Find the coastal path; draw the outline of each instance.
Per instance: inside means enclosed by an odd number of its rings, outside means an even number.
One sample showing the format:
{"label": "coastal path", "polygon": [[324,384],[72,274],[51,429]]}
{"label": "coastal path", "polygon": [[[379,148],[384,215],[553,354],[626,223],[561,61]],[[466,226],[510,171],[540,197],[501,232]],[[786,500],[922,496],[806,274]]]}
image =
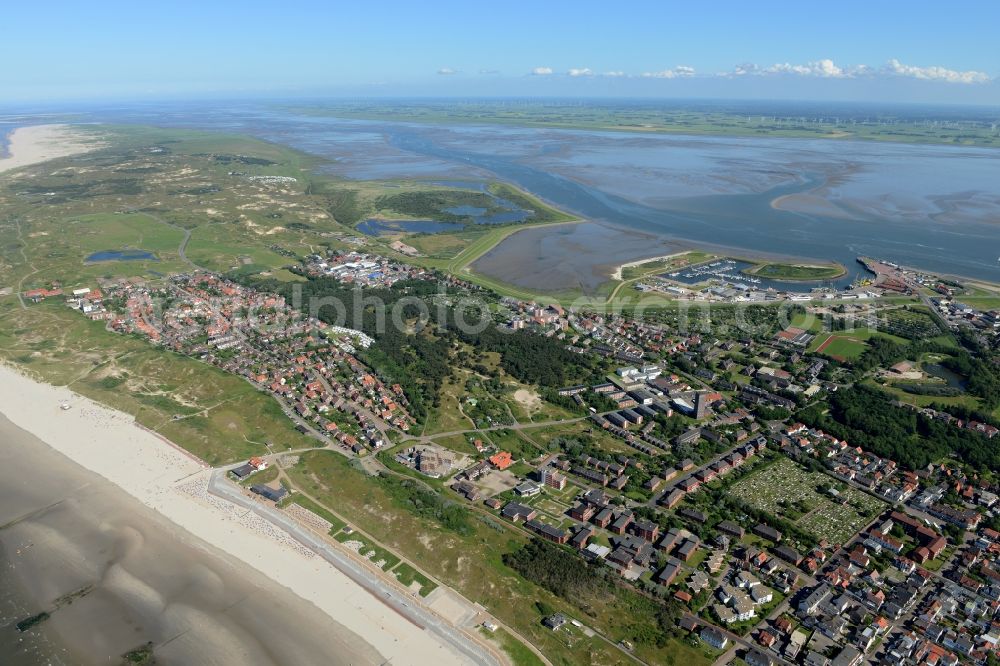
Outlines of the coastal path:
{"label": "coastal path", "polygon": [[361,587],[414,624],[431,633],[470,663],[482,666],[501,666],[507,662],[484,645],[474,641],[467,635],[417,603],[411,598],[398,592],[392,585],[342,553],[274,507],[252,500],[225,479],[226,470],[218,469],[213,471],[208,483],[208,492],[256,514],[287,533],[298,542],[324,559]]}

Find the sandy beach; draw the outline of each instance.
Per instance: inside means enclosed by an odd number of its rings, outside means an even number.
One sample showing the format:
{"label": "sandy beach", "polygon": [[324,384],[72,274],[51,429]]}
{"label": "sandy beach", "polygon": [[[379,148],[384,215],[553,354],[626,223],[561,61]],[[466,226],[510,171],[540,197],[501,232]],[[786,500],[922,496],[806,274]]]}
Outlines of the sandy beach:
{"label": "sandy beach", "polygon": [[[138,428],[129,415],[106,408],[66,389],[38,383],[9,368],[0,365],[0,410],[11,423],[32,436],[15,442],[6,438],[0,450],[4,458],[19,460],[17,446],[28,456],[47,446],[104,479],[142,504],[135,511],[150,511],[162,524],[155,534],[168,533],[167,543],[179,543],[208,556],[203,564],[212,571],[223,570],[240,580],[237,589],[257,579],[281,592],[272,592],[277,607],[295,607],[295,613],[281,613],[282,617],[303,618],[304,625],[321,624],[323,641],[282,641],[283,654],[238,663],[324,663],[463,664],[462,657],[425,630],[394,611],[322,559],[258,517],[204,492],[211,471],[154,433]],[[124,612],[165,606],[157,581],[131,573],[119,588],[115,603]],[[226,611],[222,642],[215,646],[220,655],[242,643],[240,637],[255,636],[258,630],[246,625],[231,627],[233,619]],[[35,590],[48,601],[71,590],[63,588]],[[204,620],[214,626],[220,623],[218,616],[201,609]],[[127,520],[126,533],[145,523],[134,517]],[[333,660],[322,651],[323,643],[338,648],[331,653],[341,657]],[[24,508],[45,506],[44,496]],[[49,622],[58,630],[60,611]],[[118,650],[122,643],[108,640]],[[101,566],[88,561],[83,567]],[[77,578],[87,580],[86,570]],[[210,663],[234,663],[224,659]],[[259,636],[248,644],[260,643]]]}
{"label": "sandy beach", "polygon": [[57,158],[83,153],[102,147],[100,141],[68,125],[60,124],[50,124],[24,127],[14,130],[8,137],[8,156],[0,158],[0,173]]}

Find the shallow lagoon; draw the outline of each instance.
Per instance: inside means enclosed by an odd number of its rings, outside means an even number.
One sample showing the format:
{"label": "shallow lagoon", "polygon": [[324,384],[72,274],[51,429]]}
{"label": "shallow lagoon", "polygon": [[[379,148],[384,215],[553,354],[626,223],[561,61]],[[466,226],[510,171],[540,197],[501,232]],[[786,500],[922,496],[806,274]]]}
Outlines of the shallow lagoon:
{"label": "shallow lagoon", "polygon": [[533,227],[515,233],[498,246],[485,254],[473,264],[475,270],[498,278],[509,284],[532,289],[542,288],[554,292],[570,291],[594,294],[618,266],[637,256],[661,256],[681,251],[680,245],[650,234],[638,233],[607,224],[586,222],[578,224],[562,224],[543,227]]}
{"label": "shallow lagoon", "polygon": [[376,236],[395,233],[439,233],[461,231],[462,225],[429,220],[390,220],[370,218],[357,225],[357,229],[364,234],[371,236]]}
{"label": "shallow lagoon", "polygon": [[[619,237],[596,231],[579,232],[571,250],[554,250],[566,237],[560,230],[532,231],[530,243],[517,238],[529,231],[515,233],[475,267],[492,276],[505,277],[486,266],[525,265],[520,254],[542,234],[551,234],[534,274],[545,275],[556,262],[570,275],[589,276],[598,268],[637,259],[663,253],[631,236],[632,232],[676,243],[730,248],[737,255],[763,255],[837,261],[856,274],[855,257],[869,255],[931,270],[1000,282],[1000,151],[993,149],[831,140],[691,136],[467,125],[445,126],[300,116],[277,107],[244,106],[194,111],[187,107],[141,113],[125,110],[113,114],[120,120],[195,127],[244,132],[296,147],[330,159],[326,171],[347,178],[425,178],[432,182],[500,179],[511,182],[563,209],[620,230]],[[542,281],[529,286],[521,276],[522,286],[558,288]]]}

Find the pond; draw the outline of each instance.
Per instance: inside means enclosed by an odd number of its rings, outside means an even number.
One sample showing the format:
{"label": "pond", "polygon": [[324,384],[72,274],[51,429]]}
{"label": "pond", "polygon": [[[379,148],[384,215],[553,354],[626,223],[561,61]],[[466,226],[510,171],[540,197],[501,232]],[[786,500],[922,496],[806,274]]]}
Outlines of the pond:
{"label": "pond", "polygon": [[462,229],[464,225],[428,220],[389,220],[370,218],[359,224],[356,228],[365,235],[376,236],[394,233],[428,233],[430,234],[457,231]]}
{"label": "pond", "polygon": [[158,259],[153,253],[142,250],[105,250],[96,252],[88,256],[84,261],[89,262],[126,261],[158,261]]}
{"label": "pond", "polygon": [[924,363],[923,370],[929,375],[944,380],[948,386],[953,388],[964,389],[967,381],[961,376],[938,363]]}
{"label": "pond", "polygon": [[491,215],[478,216],[473,218],[476,224],[506,224],[526,221],[532,214],[528,211],[517,209],[498,213]]}
{"label": "pond", "polygon": [[444,212],[471,218],[472,222],[478,225],[487,224],[506,224],[526,221],[530,216],[532,212],[518,208],[516,204],[494,196],[495,204],[506,210],[487,215],[488,209],[470,205],[463,205],[445,208]]}
{"label": "pond", "polygon": [[461,205],[459,206],[449,207],[444,209],[445,211],[453,214],[462,216],[479,217],[483,215],[487,212],[486,208],[469,205]]}

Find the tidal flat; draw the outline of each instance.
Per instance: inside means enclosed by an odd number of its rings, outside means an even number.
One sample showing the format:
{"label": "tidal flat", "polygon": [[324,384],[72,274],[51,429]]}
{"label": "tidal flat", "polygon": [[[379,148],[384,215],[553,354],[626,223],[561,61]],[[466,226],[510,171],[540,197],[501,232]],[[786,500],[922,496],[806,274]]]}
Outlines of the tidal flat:
{"label": "tidal flat", "polygon": [[[346,182],[374,179],[505,181],[583,219],[695,247],[726,246],[744,255],[781,255],[854,265],[857,256],[870,256],[940,273],[1000,282],[997,240],[1000,204],[1000,152],[994,148],[807,138],[671,135],[457,123],[453,125],[338,118],[304,113],[277,105],[247,103],[225,107],[183,105],[91,112],[90,120],[143,123],[244,133],[309,152],[324,161],[322,171]],[[567,250],[555,259],[579,264],[570,270],[584,283],[608,266],[662,253],[658,250],[626,252],[615,246],[637,247],[625,236],[611,243],[605,233],[592,234],[602,245],[591,244],[574,259]],[[523,243],[514,233],[497,250],[511,249],[506,262],[524,266],[524,258],[517,255]],[[547,264],[534,267],[531,273],[545,277],[554,257],[534,255]],[[562,230],[552,228],[553,242],[565,237]],[[530,287],[544,290],[546,283],[536,281]],[[583,233],[573,242],[583,249]]]}

